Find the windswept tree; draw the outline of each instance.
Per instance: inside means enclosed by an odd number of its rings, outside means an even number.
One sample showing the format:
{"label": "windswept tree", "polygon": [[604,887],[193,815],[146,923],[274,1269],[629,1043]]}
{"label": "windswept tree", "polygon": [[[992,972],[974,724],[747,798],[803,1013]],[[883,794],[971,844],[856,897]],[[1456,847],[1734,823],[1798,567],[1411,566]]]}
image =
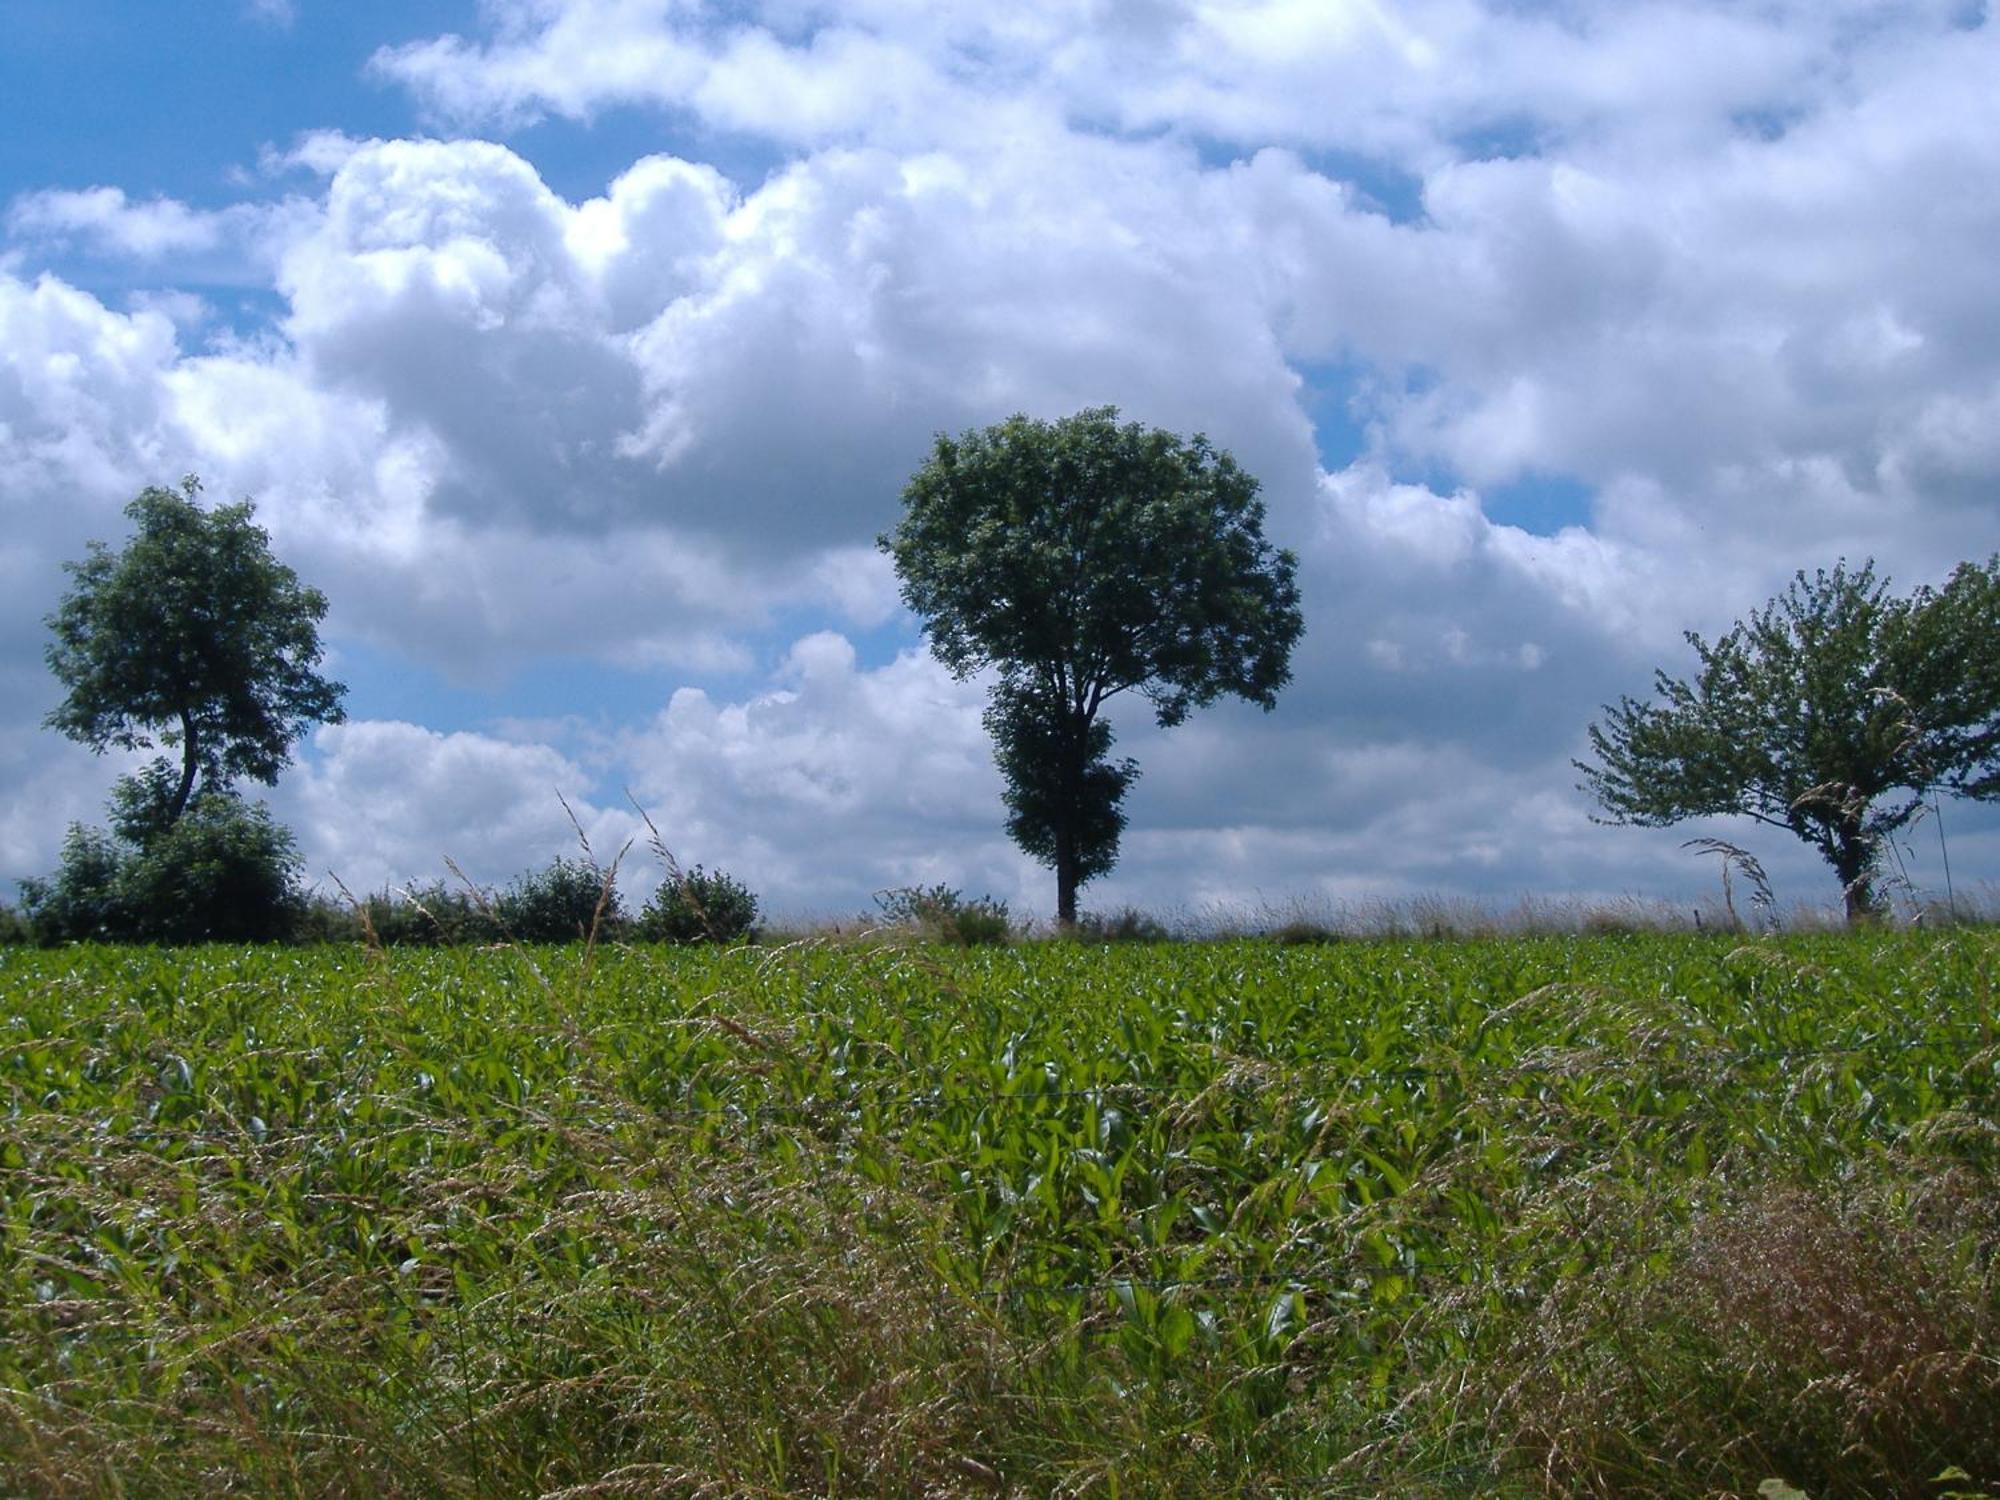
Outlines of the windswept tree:
{"label": "windswept tree", "polygon": [[136,533],[121,552],[92,541],[83,561],[66,564],[73,585],[47,622],[53,636],[46,661],[69,692],[45,724],[95,749],[177,747],[178,766],[148,781],[156,803],[149,815],[162,832],[182,819],[199,785],[221,793],[238,777],[271,785],[290,758],[292,744],[316,724],[340,722],[343,687],[315,671],[322,655],[316,627],[328,609],[326,598],[271,555],[268,534],[254,523],[249,502],[205,510],[196,502],[200,484],[190,476],[177,491],[149,486],[125,509]]}
{"label": "windswept tree", "polygon": [[1138,771],[1130,760],[1111,760],[1112,729],[1100,716],[1108,701],[1128,691],[1147,696],[1162,727],[1228,693],[1270,709],[1290,674],[1289,655],[1302,630],[1294,556],[1266,542],[1256,480],[1206,440],[1116,421],[1116,409],[1100,407],[1051,423],[1022,416],[954,438],[943,436],[905,488],[903,520],[879,541],[895,560],[905,603],[921,617],[933,652],[961,680],[989,666],[999,673],[985,718],[1005,782],[1009,832],[1024,850],[1055,869],[1058,922],[1075,922],[1077,887],[1113,868],[1125,820],[1121,801]]}
{"label": "windswept tree", "polygon": [[1878,865],[1887,842],[1940,790],[1983,799],[2000,798],[2000,559],[1960,565],[1942,589],[1920,588],[1906,599],[1893,596],[1872,565],[1797,574],[1788,590],[1711,644],[1688,632],[1701,666],[1691,681],[1656,673],[1656,702],[1622,698],[1588,731],[1596,761],[1575,763],[1608,823],[1663,826],[1698,817],[1733,814],[1786,830],[1818,849],[1839,878],[1850,922],[1876,911]]}

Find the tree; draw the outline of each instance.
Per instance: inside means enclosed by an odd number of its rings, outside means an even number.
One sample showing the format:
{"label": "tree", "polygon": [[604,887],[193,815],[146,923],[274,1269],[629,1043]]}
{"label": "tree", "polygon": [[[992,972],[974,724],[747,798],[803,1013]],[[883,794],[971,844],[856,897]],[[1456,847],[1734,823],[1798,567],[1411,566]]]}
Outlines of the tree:
{"label": "tree", "polygon": [[1986,800],[2000,796],[2000,556],[1985,565],[1962,564],[1940,591],[1922,587],[1906,599],[1893,597],[1872,566],[1797,574],[1785,593],[1711,644],[1688,632],[1701,667],[1691,682],[1656,673],[1657,703],[1623,698],[1588,732],[1597,763],[1574,762],[1609,823],[1663,827],[1695,816],[1740,815],[1790,832],[1819,850],[1841,881],[1850,922],[1876,911],[1875,879],[1886,842],[1940,789]]}
{"label": "tree", "polygon": [[47,622],[54,636],[46,660],[69,694],[44,723],[96,749],[179,746],[180,764],[169,785],[155,777],[157,832],[173,826],[188,811],[198,784],[221,793],[239,776],[271,785],[290,758],[290,745],[316,724],[340,722],[343,687],[314,671],[322,655],[316,627],[327,611],[327,598],[270,555],[268,534],[253,523],[250,502],[204,511],[196,502],[200,483],[190,476],[177,492],[149,486],[125,509],[137,531],[122,553],[92,541],[84,561],[64,565],[75,582]]}
{"label": "tree", "polygon": [[906,604],[921,617],[933,651],[960,680],[990,666],[999,672],[986,716],[1006,786],[1009,831],[1022,848],[1056,870],[1059,923],[1075,923],[1077,887],[1112,868],[1125,819],[1121,804],[1138,768],[1108,759],[1113,733],[1099,715],[1108,700],[1131,690],[1148,697],[1163,728],[1229,692],[1269,709],[1289,676],[1289,655],[1302,630],[1293,555],[1264,541],[1257,481],[1206,440],[1119,422],[1108,406],[1049,423],[1022,416],[954,438],[943,436],[904,490],[905,515],[879,543],[894,558]]}

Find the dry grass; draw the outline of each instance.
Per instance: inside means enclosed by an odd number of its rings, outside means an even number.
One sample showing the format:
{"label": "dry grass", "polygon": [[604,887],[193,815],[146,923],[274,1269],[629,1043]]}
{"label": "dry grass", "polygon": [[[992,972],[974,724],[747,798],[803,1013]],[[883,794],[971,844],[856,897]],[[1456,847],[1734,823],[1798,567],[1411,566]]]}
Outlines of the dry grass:
{"label": "dry grass", "polygon": [[1950,1167],[1933,1175],[1876,1179],[1843,1191],[1774,1185],[1717,1202],[1669,1232],[1633,1223],[1625,1254],[1555,1288],[1514,1324],[1507,1344],[1476,1378],[1495,1444],[1539,1474],[1549,1494],[1605,1496],[1747,1495],[1775,1477],[1815,1498],[1938,1496],[1938,1475],[1953,1466],[2000,1484],[2000,1309],[1995,1280],[2000,1250],[2000,1195],[1991,1176]]}
{"label": "dry grass", "polygon": [[[0,1494],[397,1496],[1744,1495],[1779,1477],[1812,1496],[1937,1496],[1948,1464],[2000,1490],[2000,1134],[1992,1120],[1991,938],[1873,936],[1810,945],[1669,943],[1638,964],[1631,943],[1373,950],[1031,948],[971,954],[889,945],[684,955],[625,949],[358,957],[311,989],[296,954],[184,969],[156,956],[15,970],[24,1025],[0,1045],[8,1117],[0,1138]],[[1022,1090],[1014,1050],[1050,1087]]]}
{"label": "dry grass", "polygon": [[[6,1318],[17,1355],[53,1377],[0,1395],[0,1492],[55,1497],[282,1493],[398,1496],[596,1494],[976,1495],[995,1491],[990,1415],[1033,1362],[937,1269],[938,1212],[829,1161],[792,1160],[783,1171],[744,1148],[645,1162],[604,1159],[629,1186],[577,1189],[515,1249],[515,1267],[473,1278],[442,1261],[374,1271],[288,1264],[218,1189],[189,1202],[165,1183],[104,1183],[104,1219],[134,1221],[133,1201],[156,1203],[153,1231],[206,1256],[234,1246],[239,1275],[166,1297],[108,1276],[91,1297],[55,1296]],[[418,1217],[442,1221],[503,1202],[517,1185],[501,1177],[410,1181]],[[562,1263],[563,1242],[586,1233],[597,1248],[588,1267]]]}

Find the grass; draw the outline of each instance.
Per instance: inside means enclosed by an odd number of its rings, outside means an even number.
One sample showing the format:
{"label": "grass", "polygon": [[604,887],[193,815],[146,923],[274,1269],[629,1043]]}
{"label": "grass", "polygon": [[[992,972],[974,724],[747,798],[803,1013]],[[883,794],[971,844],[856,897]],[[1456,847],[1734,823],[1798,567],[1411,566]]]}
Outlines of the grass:
{"label": "grass", "polygon": [[0,1492],[42,1495],[1748,1495],[1778,1479],[1814,1497],[2000,1493],[2000,1100],[1992,934],[1957,931],[1763,938],[1655,934],[1449,942],[789,946],[781,949],[7,950],[0,963]]}

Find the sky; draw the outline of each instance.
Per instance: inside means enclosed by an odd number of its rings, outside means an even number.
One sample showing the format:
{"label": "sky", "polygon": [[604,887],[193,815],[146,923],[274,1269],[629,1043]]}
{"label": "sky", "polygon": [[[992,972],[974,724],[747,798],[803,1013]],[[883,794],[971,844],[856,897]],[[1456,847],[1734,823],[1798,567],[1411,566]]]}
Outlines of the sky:
{"label": "sky", "polygon": [[[378,890],[462,870],[495,884],[576,848],[566,803],[601,856],[655,825],[683,864],[728,870],[785,915],[859,913],[880,889],[941,882],[1046,918],[1054,879],[1008,844],[977,679],[957,682],[930,657],[876,540],[938,434],[1113,404],[1129,419],[1211,438],[1261,481],[1268,536],[1297,553],[1306,629],[1274,712],[1226,701],[1165,732],[1120,700],[1117,751],[1140,762],[1119,868],[1083,893],[1096,911],[1309,911],[1435,895],[1481,902],[1713,899],[1718,867],[1683,841],[1726,836],[1761,858],[1783,903],[1838,904],[1826,866],[1787,835],[1729,819],[1655,831],[1597,825],[1572,765],[1601,706],[1695,663],[1683,632],[1721,633],[1806,570],[1872,557],[1900,592],[2000,549],[2000,20],[1962,0],[730,0],[215,0],[0,0],[0,809],[0,884],[53,869],[67,823],[97,821],[126,756],[99,757],[41,727],[61,693],[42,655],[67,560],[128,534],[122,508],[142,487],[198,473],[210,500],[253,499],[277,555],[329,597],[326,671],[347,684],[346,722],[314,732],[268,798],[320,889]],[[1925,895],[2000,883],[2000,808],[1946,800],[1896,851]],[[659,878],[642,844],[629,858],[628,895]]]}

